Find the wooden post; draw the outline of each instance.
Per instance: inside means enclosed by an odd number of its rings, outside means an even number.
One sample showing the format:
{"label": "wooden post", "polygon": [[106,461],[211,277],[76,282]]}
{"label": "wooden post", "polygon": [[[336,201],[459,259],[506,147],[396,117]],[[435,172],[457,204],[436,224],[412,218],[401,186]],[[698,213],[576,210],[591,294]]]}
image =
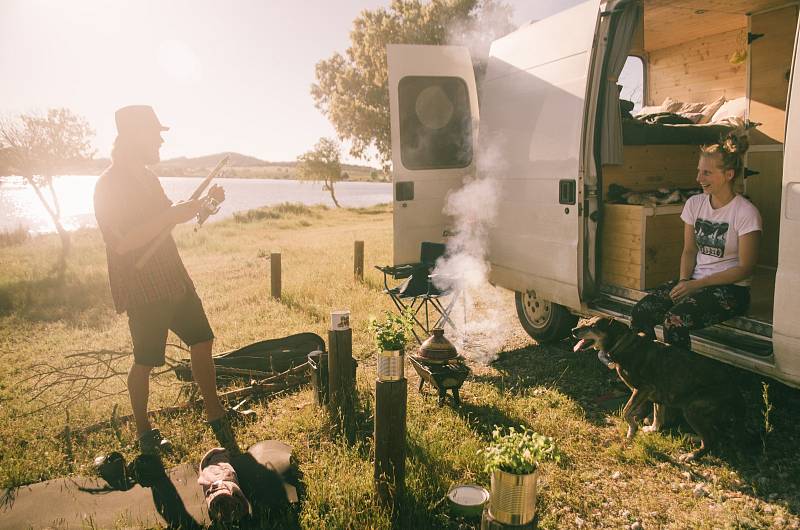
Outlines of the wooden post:
{"label": "wooden post", "polygon": [[357,281],[363,281],[364,271],[364,241],[354,241],[354,276]]}
{"label": "wooden post", "polygon": [[374,428],[375,458],[374,481],[376,492],[381,503],[385,506],[392,506],[396,511],[404,494],[406,445],[406,422],[407,380],[404,378],[397,381],[376,381],[376,402]]}
{"label": "wooden post", "polygon": [[330,330],[328,338],[329,353],[328,354],[329,410],[333,419],[337,422],[349,443],[355,443],[355,394],[354,361],[352,355],[352,329],[344,330]]}
{"label": "wooden post", "polygon": [[271,273],[271,296],[276,299],[281,299],[281,253],[270,253]]}

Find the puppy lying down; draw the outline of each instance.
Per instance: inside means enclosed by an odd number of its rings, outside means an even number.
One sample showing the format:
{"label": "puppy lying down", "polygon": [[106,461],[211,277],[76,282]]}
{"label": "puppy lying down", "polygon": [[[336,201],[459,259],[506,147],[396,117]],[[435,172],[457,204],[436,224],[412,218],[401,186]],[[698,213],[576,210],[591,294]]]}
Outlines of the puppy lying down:
{"label": "puppy lying down", "polygon": [[738,389],[732,384],[729,369],[717,362],[685,349],[651,340],[635,333],[624,323],[609,317],[596,317],[572,330],[573,336],[579,341],[573,350],[577,351],[591,349],[597,350],[602,361],[617,371],[620,378],[633,392],[623,410],[623,416],[628,425],[627,440],[632,439],[638,428],[633,414],[648,401],[654,402],[653,424],[644,430],[658,430],[662,427],[664,406],[679,409],[701,440],[700,449],[681,456],[680,460],[693,460],[705,454],[716,444],[723,428],[733,420],[743,418],[744,402]]}

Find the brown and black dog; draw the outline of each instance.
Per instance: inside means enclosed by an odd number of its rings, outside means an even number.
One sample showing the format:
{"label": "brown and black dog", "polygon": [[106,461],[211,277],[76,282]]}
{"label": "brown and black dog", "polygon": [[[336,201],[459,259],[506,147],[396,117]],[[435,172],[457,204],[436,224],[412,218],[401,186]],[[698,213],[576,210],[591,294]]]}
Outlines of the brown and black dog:
{"label": "brown and black dog", "polygon": [[720,363],[685,349],[649,339],[634,332],[622,322],[609,317],[596,317],[572,330],[573,337],[580,340],[573,350],[577,351],[592,348],[599,351],[611,369],[615,368],[620,378],[633,392],[623,411],[623,416],[628,424],[627,440],[633,438],[638,428],[633,414],[647,401],[655,402],[653,424],[645,430],[658,430],[661,426],[664,405],[681,410],[686,420],[702,441],[699,450],[681,456],[681,460],[693,460],[707,453],[717,441],[722,427],[734,419],[741,419],[744,411],[744,402],[741,394],[732,379],[730,370]]}

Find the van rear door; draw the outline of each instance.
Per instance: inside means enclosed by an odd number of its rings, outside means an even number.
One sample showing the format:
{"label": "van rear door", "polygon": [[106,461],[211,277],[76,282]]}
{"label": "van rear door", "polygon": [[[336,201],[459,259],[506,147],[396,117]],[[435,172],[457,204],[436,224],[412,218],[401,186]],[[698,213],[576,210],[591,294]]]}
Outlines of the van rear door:
{"label": "van rear door", "polygon": [[597,88],[592,89],[590,74],[600,10],[600,0],[589,0],[552,16],[536,22],[492,43],[486,75],[481,87],[482,114],[480,152],[491,154],[495,164],[482,160],[479,172],[497,180],[500,190],[500,208],[489,238],[493,281],[503,287],[520,292],[535,292],[537,297],[573,308],[580,307],[579,284],[582,262],[579,252],[583,227],[581,207],[583,178],[588,155],[583,143],[592,141],[593,130],[584,131],[584,123],[594,123],[587,118],[587,98],[596,97]]}
{"label": "van rear door", "polygon": [[465,176],[475,173],[474,158],[478,127],[478,101],[472,63],[468,49],[456,46],[388,45],[387,50],[394,195],[394,265],[419,261],[421,242],[441,242],[453,231],[452,222],[443,212],[447,192],[461,186]]}
{"label": "van rear door", "polygon": [[800,380],[800,286],[800,224],[800,73],[800,55],[797,51],[797,40],[795,46],[787,112],[782,185],[782,200],[780,220],[780,236],[778,248],[778,263],[776,275],[773,317],[773,348],[776,366],[783,379],[789,379],[796,383]]}

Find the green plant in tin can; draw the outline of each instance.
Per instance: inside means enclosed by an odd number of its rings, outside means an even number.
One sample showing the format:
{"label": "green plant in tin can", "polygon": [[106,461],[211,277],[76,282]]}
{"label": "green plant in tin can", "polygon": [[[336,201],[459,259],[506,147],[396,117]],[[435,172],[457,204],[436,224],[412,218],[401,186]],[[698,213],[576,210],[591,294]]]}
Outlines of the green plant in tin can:
{"label": "green plant in tin can", "polygon": [[498,470],[514,474],[521,475],[533,473],[538,467],[540,462],[547,461],[560,462],[560,457],[553,439],[521,426],[519,430],[511,426],[505,435],[500,427],[495,426],[492,435],[492,443],[480,451],[485,457],[485,468],[487,472]]}
{"label": "green plant in tin can", "polygon": [[413,318],[410,312],[405,311],[401,314],[396,314],[385,310],[383,319],[371,318],[369,324],[369,329],[374,341],[375,346],[378,351],[391,351],[404,350],[406,345],[412,338],[412,330]]}

